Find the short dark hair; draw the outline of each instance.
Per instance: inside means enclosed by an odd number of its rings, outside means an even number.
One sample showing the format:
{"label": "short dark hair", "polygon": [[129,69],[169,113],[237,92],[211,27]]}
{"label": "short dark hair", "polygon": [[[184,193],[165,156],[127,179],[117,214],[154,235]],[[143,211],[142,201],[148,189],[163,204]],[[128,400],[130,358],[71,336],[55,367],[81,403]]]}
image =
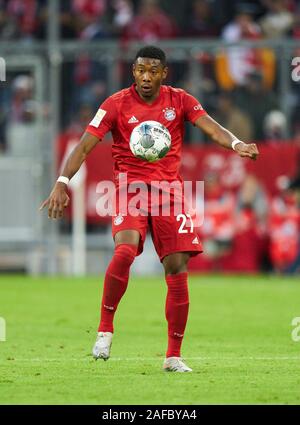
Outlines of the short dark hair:
{"label": "short dark hair", "polygon": [[149,46],[145,46],[142,48],[136,53],[135,60],[136,61],[138,57],[156,59],[160,60],[161,64],[166,67],[166,56],[164,51],[156,46],[148,45]]}

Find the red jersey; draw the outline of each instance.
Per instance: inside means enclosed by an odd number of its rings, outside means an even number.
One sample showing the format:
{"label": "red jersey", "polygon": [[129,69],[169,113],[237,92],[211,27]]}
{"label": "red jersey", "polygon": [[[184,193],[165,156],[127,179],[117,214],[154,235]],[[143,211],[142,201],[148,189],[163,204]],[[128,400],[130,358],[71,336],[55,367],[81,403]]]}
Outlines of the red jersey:
{"label": "red jersey", "polygon": [[[200,117],[206,114],[199,101],[182,89],[176,89],[170,86],[161,86],[159,95],[151,105],[144,102],[137,92],[134,84],[129,88],[124,89],[107,98],[101,105],[93,119],[85,130],[101,140],[107,132],[111,131],[113,136],[112,153],[114,161],[114,176],[116,180],[120,173],[127,173],[127,181],[141,180],[147,183],[164,180],[169,181],[180,180],[179,171],[181,156],[181,150],[184,134],[184,122],[189,121],[193,124]],[[134,156],[130,149],[129,143],[132,130],[141,123],[148,120],[157,121],[167,127],[171,135],[171,148],[165,157],[153,163],[148,162]]]}

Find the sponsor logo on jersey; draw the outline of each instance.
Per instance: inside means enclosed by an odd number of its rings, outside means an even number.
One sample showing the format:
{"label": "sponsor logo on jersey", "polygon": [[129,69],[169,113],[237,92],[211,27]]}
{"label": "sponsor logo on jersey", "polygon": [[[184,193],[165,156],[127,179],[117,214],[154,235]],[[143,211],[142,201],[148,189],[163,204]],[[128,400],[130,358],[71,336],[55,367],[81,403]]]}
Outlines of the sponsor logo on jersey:
{"label": "sponsor logo on jersey", "polygon": [[176,117],[176,112],[174,107],[171,107],[163,109],[165,119],[169,121],[171,121],[175,119]]}
{"label": "sponsor logo on jersey", "polygon": [[106,115],[107,111],[103,110],[104,109],[99,108],[95,116],[92,121],[88,124],[94,127],[98,128],[101,122],[105,115]]}
{"label": "sponsor logo on jersey", "polygon": [[128,123],[136,123],[140,121],[134,116],[132,116],[128,121]]}
{"label": "sponsor logo on jersey", "polygon": [[119,225],[124,221],[124,217],[121,215],[119,215],[115,217],[114,222],[115,225]]}
{"label": "sponsor logo on jersey", "polygon": [[199,241],[197,237],[195,237],[192,242],[192,244],[199,244]]}

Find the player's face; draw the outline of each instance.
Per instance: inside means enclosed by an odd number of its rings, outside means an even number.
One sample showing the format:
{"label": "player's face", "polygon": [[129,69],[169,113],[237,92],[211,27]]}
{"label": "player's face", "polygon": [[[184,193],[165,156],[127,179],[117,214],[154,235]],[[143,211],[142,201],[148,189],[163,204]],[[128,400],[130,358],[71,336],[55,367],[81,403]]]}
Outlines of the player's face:
{"label": "player's face", "polygon": [[138,94],[146,101],[150,101],[156,98],[159,92],[159,89],[163,81],[167,75],[167,68],[162,65],[159,59],[143,58],[139,57],[133,65],[133,74],[135,81]]}

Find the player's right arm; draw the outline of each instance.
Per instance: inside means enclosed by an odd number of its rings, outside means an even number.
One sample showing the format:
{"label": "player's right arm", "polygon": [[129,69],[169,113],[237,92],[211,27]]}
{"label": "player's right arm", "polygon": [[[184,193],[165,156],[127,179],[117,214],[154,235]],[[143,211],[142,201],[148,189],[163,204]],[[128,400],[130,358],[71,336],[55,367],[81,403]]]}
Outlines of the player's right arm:
{"label": "player's right arm", "polygon": [[[62,172],[62,175],[70,179],[75,175],[88,155],[98,143],[101,140],[96,136],[85,131],[79,143],[73,150],[67,159],[67,160]],[[56,182],[48,198],[41,204],[40,209],[41,210],[46,207],[48,207],[48,217],[54,219],[62,217],[65,208],[69,202],[69,197],[67,191],[67,184],[60,182]]]}
{"label": "player's right arm", "polygon": [[[115,103],[112,97],[108,97],[101,105],[93,119],[89,124],[79,143],[71,153],[67,160],[61,175],[70,179],[74,176],[79,169],[81,165],[85,160],[87,156],[104,136],[108,132],[113,128],[116,122],[117,112]],[[63,217],[64,208],[69,204],[69,197],[67,191],[67,184],[60,182],[56,182],[48,198],[40,205],[40,210],[48,206],[48,217],[54,219]]]}

